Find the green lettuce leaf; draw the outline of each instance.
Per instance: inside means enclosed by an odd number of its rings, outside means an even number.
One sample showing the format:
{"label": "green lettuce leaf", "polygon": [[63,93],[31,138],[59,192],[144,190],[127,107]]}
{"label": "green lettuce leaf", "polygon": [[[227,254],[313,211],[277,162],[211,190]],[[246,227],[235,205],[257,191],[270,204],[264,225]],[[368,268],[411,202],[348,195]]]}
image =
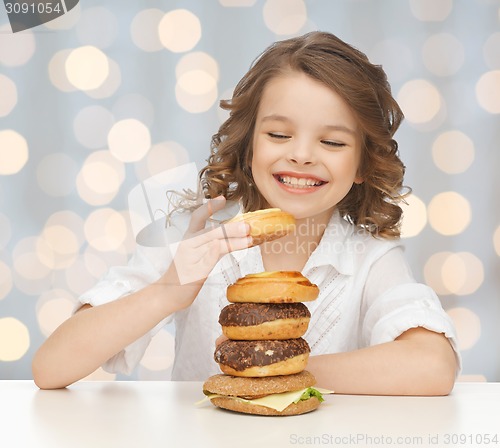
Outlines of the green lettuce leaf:
{"label": "green lettuce leaf", "polygon": [[308,387],[303,393],[300,397],[300,398],[294,401],[294,403],[297,403],[302,400],[306,400],[312,397],[315,397],[321,402],[325,401],[321,393],[316,389],[312,387]]}

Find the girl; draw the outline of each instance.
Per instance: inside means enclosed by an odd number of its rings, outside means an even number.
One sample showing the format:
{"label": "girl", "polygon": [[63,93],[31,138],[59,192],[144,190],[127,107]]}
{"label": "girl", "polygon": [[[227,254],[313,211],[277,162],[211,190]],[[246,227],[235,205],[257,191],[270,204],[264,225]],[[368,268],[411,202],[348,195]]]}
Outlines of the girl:
{"label": "girl", "polygon": [[[298,270],[320,287],[320,297],[309,305],[312,316],[308,332],[304,336],[312,348],[308,368],[317,378],[318,384],[344,394],[441,395],[450,393],[460,364],[454,328],[431,288],[415,282],[405,262],[399,236],[404,167],[399,158],[394,135],[403,117],[381,68],[370,63],[365,55],[329,33],[316,32],[274,44],[261,55],[236,87],[232,99],[221,104],[231,115],[212,138],[212,153],[200,176],[204,194],[209,201],[188,214],[189,224],[172,260],[167,249],[139,248],[127,267],[115,268],[97,286],[80,298],[82,307],[47,339],[33,359],[34,382],[41,388],[61,388],[79,380],[104,364],[108,370],[130,372],[141,358],[153,334],[172,317],[176,324],[176,355],[171,379],[202,381],[219,370],[213,359],[214,342],[220,334],[218,316],[229,281],[223,262],[229,252],[238,251],[240,275],[268,270]],[[275,206],[296,216],[296,232],[280,239],[250,248],[249,228],[242,222],[206,228],[207,220],[226,206],[226,199],[240,202],[244,212]]]}

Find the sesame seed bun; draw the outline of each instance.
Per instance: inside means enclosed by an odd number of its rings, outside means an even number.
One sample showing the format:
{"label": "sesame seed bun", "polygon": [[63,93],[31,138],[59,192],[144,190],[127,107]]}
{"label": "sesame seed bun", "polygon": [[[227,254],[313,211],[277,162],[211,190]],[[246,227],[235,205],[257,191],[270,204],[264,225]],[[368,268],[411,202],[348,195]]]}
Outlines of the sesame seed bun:
{"label": "sesame seed bun", "polygon": [[212,404],[220,408],[241,413],[257,415],[274,416],[285,416],[298,415],[313,411],[319,407],[320,401],[315,397],[311,397],[310,399],[291,404],[282,411],[278,411],[272,408],[234,400],[229,398],[221,397],[211,399]]}
{"label": "sesame seed bun", "polygon": [[305,370],[297,374],[268,377],[250,378],[239,377],[222,374],[214,375],[207,379],[203,386],[204,390],[214,394],[233,396],[255,397],[272,394],[298,390],[313,386],[317,383],[315,378],[309,371]]}

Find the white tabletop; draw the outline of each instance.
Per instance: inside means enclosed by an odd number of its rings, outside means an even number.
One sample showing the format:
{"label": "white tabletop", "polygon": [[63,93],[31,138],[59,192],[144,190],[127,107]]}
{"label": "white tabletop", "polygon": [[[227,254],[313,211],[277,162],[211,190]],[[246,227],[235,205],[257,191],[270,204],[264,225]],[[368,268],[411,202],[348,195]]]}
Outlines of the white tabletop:
{"label": "white tabletop", "polygon": [[201,391],[202,382],[81,382],[62,390],[48,391],[39,390],[32,381],[0,381],[0,446],[29,448],[126,447],[142,448],[155,447],[203,447],[230,448],[249,447],[334,446],[451,447],[500,446],[500,383],[458,383],[450,397],[385,397],[336,395],[328,396],[319,409],[311,413],[292,417],[268,417],[244,415],[218,409],[207,403],[197,406],[193,404],[204,397]]}

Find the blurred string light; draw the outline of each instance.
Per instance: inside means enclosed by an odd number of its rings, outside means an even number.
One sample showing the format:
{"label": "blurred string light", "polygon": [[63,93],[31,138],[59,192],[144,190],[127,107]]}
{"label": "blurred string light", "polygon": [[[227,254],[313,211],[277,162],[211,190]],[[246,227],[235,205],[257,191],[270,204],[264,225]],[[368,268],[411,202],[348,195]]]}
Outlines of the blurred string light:
{"label": "blurred string light", "polygon": [[473,141],[463,132],[456,130],[442,132],[434,141],[432,147],[432,154],[433,160],[437,167],[447,174],[455,174],[462,173],[467,170],[474,161],[475,153]]}
{"label": "blurred string light", "polygon": [[12,34],[11,30],[9,25],[2,25],[0,28],[0,66],[13,67],[19,67],[25,65],[33,57],[36,48],[35,39],[32,31],[27,30],[17,34]]}
{"label": "blurred string light", "polygon": [[477,343],[481,336],[481,322],[478,315],[468,308],[462,307],[457,307],[448,310],[448,313],[454,322],[457,330],[459,345],[460,350],[469,350]]}
{"label": "blurred string light", "polygon": [[428,206],[428,212],[429,222],[433,229],[445,236],[456,235],[464,231],[471,221],[471,208],[468,200],[457,192],[453,191],[447,191],[435,195],[431,200]]}
{"label": "blurred string light", "polygon": [[483,74],[480,78],[476,85],[476,94],[480,106],[488,112],[494,114],[500,114],[500,70],[494,70]]}
{"label": "blurred string light", "polygon": [[117,194],[125,178],[125,170],[122,162],[118,160],[107,150],[95,151],[88,156],[84,162],[76,180],[77,191],[81,199],[91,205],[100,206],[109,204]]}
{"label": "blurred string light", "polygon": [[258,0],[219,0],[219,2],[222,6],[229,7],[249,7],[254,6],[257,1]]}
{"label": "blurred string light", "polygon": [[403,211],[403,219],[401,233],[402,238],[408,238],[416,236],[423,230],[427,223],[427,211],[425,203],[417,196],[413,193],[406,198],[405,197],[405,202],[400,204]]}
{"label": "blurred string light", "polygon": [[178,9],[165,13],[158,24],[158,33],[161,44],[167,49],[175,53],[179,53],[186,52],[194,48],[201,38],[202,34],[201,24],[199,19],[196,15],[189,11],[184,9]]}
{"label": "blurred string light", "polygon": [[422,21],[429,22],[442,22],[449,16],[453,8],[453,0],[442,0],[438,1],[432,0],[410,0],[409,2],[411,11],[415,18]]}
{"label": "blurred string light", "polygon": [[135,162],[143,158],[151,147],[151,137],[148,128],[142,123],[135,119],[125,119],[114,123],[109,132],[107,137],[110,153],[118,160],[126,163]]}
{"label": "blurred string light", "polygon": [[90,214],[85,221],[84,230],[86,239],[92,247],[100,251],[112,251],[116,250],[122,245],[126,238],[128,229],[125,219],[120,213],[110,208],[100,208]]}
{"label": "blurred string light", "polygon": [[140,49],[147,52],[156,52],[164,49],[158,31],[159,25],[164,15],[163,10],[152,8],[154,9],[145,9],[136,14],[132,21],[130,29],[131,37],[134,44]]}
{"label": "blurred string light", "polygon": [[12,175],[17,173],[27,164],[29,157],[29,153],[27,141],[23,136],[14,130],[8,129],[6,130],[0,130],[0,175]]}
{"label": "blurred string light", "polygon": [[134,164],[136,176],[139,180],[143,181],[160,173],[172,168],[183,165],[189,162],[189,153],[184,147],[177,142],[173,141],[167,141],[152,145],[146,156]]}
{"label": "blurred string light", "polygon": [[449,33],[440,33],[428,37],[424,43],[422,50],[423,62],[427,69],[432,73],[438,76],[450,76],[458,72],[463,65],[465,60],[464,48],[462,44],[456,37]]}
{"label": "blurred string light", "polygon": [[13,285],[12,276],[11,270],[7,264],[0,260],[0,300],[4,299],[9,294],[12,289]]}
{"label": "blurred string light", "polygon": [[109,62],[107,56],[99,49],[93,46],[87,45],[72,50],[67,57],[65,63],[66,76],[70,83],[77,89],[86,91],[96,89],[102,85],[108,76],[109,72]]}
{"label": "blurred string light", "polygon": [[430,122],[436,117],[443,106],[443,102],[439,91],[434,84],[427,80],[423,79],[416,79],[407,82],[402,86],[397,95],[397,100],[405,115],[406,120],[414,124],[421,124]]}
{"label": "blurred string light", "polygon": [[30,345],[30,336],[29,331],[25,324],[13,317],[0,318],[0,361],[14,361],[23,357],[28,350]]}
{"label": "blurred string light", "polygon": [[217,62],[208,54],[201,52],[193,52],[182,57],[176,66],[176,77],[177,81],[175,89],[176,99],[181,107],[191,113],[199,113],[204,112],[211,108],[215,103],[218,97],[218,90],[219,70]]}
{"label": "blurred string light", "polygon": [[484,278],[484,268],[482,262],[474,254],[467,252],[456,252],[444,251],[434,253],[427,261],[424,266],[424,277],[426,282],[435,290],[438,295],[449,295],[451,294],[463,296],[469,295],[475,292],[483,284]]}
{"label": "blurred string light", "polygon": [[37,302],[36,306],[38,323],[42,334],[47,337],[62,323],[69,318],[74,308],[75,297],[66,290],[62,289],[52,289],[52,290],[42,293]]}
{"label": "blurred string light", "polygon": [[0,106],[0,117],[4,117],[10,114],[16,105],[18,100],[18,97],[16,85],[11,79],[4,75],[0,74],[0,92],[1,97]]}
{"label": "blurred string light", "polygon": [[495,251],[498,256],[500,256],[500,226],[498,226],[495,231],[493,237],[493,243]]}
{"label": "blurred string light", "polygon": [[291,35],[300,31],[307,21],[307,11],[305,2],[302,0],[267,0],[264,5],[263,10],[263,16],[266,26],[278,36]]}

